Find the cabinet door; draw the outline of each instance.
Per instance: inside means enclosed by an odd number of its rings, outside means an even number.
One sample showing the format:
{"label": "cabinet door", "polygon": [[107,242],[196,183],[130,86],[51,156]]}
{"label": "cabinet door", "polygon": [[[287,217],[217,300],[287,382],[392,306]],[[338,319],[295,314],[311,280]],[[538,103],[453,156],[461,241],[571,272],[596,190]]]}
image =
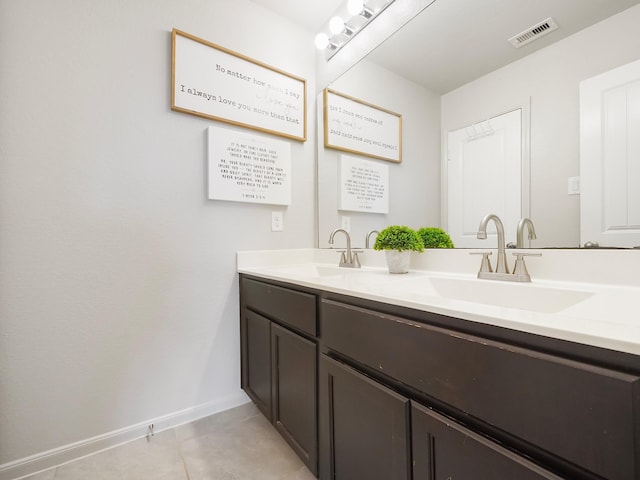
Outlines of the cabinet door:
{"label": "cabinet door", "polygon": [[277,429],[313,473],[317,475],[317,459],[316,382],[317,348],[315,343],[273,323],[271,328],[273,395],[273,423]]}
{"label": "cabinet door", "polygon": [[270,336],[271,322],[267,319],[244,308],[241,319],[242,363],[242,387],[249,396],[256,404],[260,411],[271,421],[272,417],[271,370],[271,343]]}
{"label": "cabinet door", "polygon": [[409,423],[409,403],[407,399],[347,366],[321,354],[320,361],[319,413],[320,429],[320,480],[405,480],[410,479]]}
{"label": "cabinet door", "polygon": [[477,480],[509,479],[526,480],[559,479],[560,478],[512,452],[473,432],[445,417],[422,406],[412,402],[412,439],[414,480],[472,479]]}

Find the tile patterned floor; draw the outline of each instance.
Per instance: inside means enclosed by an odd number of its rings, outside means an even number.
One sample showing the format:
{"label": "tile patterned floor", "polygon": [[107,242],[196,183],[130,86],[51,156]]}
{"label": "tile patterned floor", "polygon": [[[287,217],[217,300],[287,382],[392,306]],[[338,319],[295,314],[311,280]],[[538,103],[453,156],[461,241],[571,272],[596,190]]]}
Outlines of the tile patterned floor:
{"label": "tile patterned floor", "polygon": [[24,480],[251,480],[314,480],[315,478],[253,404],[251,403],[169,430],[159,433],[148,439],[143,438],[57,467],[25,478]]}

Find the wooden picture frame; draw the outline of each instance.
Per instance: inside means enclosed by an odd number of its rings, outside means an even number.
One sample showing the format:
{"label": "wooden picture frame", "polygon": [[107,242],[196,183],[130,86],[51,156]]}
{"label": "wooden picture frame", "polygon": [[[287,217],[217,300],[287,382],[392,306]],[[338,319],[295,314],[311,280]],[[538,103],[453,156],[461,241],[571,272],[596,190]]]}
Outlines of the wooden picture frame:
{"label": "wooden picture frame", "polygon": [[172,77],[171,110],[178,111],[299,141],[307,141],[306,80],[282,71],[268,65],[179,30],[172,29]]}
{"label": "wooden picture frame", "polygon": [[324,101],[324,147],[398,163],[402,162],[402,116],[397,113],[390,111],[356,98],[326,88],[323,93]]}

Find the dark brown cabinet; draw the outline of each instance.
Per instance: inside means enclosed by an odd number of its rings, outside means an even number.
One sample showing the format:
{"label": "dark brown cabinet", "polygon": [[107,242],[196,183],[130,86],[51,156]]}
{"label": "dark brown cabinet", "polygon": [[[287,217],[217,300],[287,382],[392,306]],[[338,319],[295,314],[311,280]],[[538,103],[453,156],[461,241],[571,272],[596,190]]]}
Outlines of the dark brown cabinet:
{"label": "dark brown cabinet", "polygon": [[320,480],[464,480],[505,479],[532,480],[639,480],[640,472],[640,356],[608,350],[328,292],[301,288],[241,275],[242,387]]}
{"label": "dark brown cabinet", "polygon": [[312,472],[317,475],[317,345],[314,337],[316,328],[315,315],[316,296],[248,279],[243,279],[241,293],[241,331],[242,387],[264,415],[272,422],[275,427]]}
{"label": "dark brown cabinet", "polygon": [[389,377],[474,419],[488,429],[499,428],[506,436],[514,437],[603,478],[621,480],[639,480],[640,450],[636,446],[640,440],[640,377],[636,374],[612,369],[445,328],[422,323],[341,302],[323,300],[321,306],[321,322],[324,344],[332,351],[376,372]]}
{"label": "dark brown cabinet", "polygon": [[321,453],[320,480],[352,480],[356,479],[379,480],[407,480],[411,478],[410,467],[411,458],[409,447],[410,417],[409,400],[349,367],[322,355],[320,362],[320,449]]}

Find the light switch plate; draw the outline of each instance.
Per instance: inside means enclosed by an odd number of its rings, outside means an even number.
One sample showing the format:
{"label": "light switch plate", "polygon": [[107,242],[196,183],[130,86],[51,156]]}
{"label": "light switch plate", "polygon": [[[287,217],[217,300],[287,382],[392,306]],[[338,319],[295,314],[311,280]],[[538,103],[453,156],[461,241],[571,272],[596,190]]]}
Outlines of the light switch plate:
{"label": "light switch plate", "polygon": [[578,176],[574,177],[569,177],[568,182],[568,195],[576,195],[580,194],[580,178],[581,177]]}
{"label": "light switch plate", "polygon": [[348,216],[341,216],[341,228],[342,228],[348,232],[350,232],[350,217]]}
{"label": "light switch plate", "polygon": [[284,230],[283,219],[283,212],[279,211],[272,211],[271,214],[271,230],[274,232],[279,232]]}

